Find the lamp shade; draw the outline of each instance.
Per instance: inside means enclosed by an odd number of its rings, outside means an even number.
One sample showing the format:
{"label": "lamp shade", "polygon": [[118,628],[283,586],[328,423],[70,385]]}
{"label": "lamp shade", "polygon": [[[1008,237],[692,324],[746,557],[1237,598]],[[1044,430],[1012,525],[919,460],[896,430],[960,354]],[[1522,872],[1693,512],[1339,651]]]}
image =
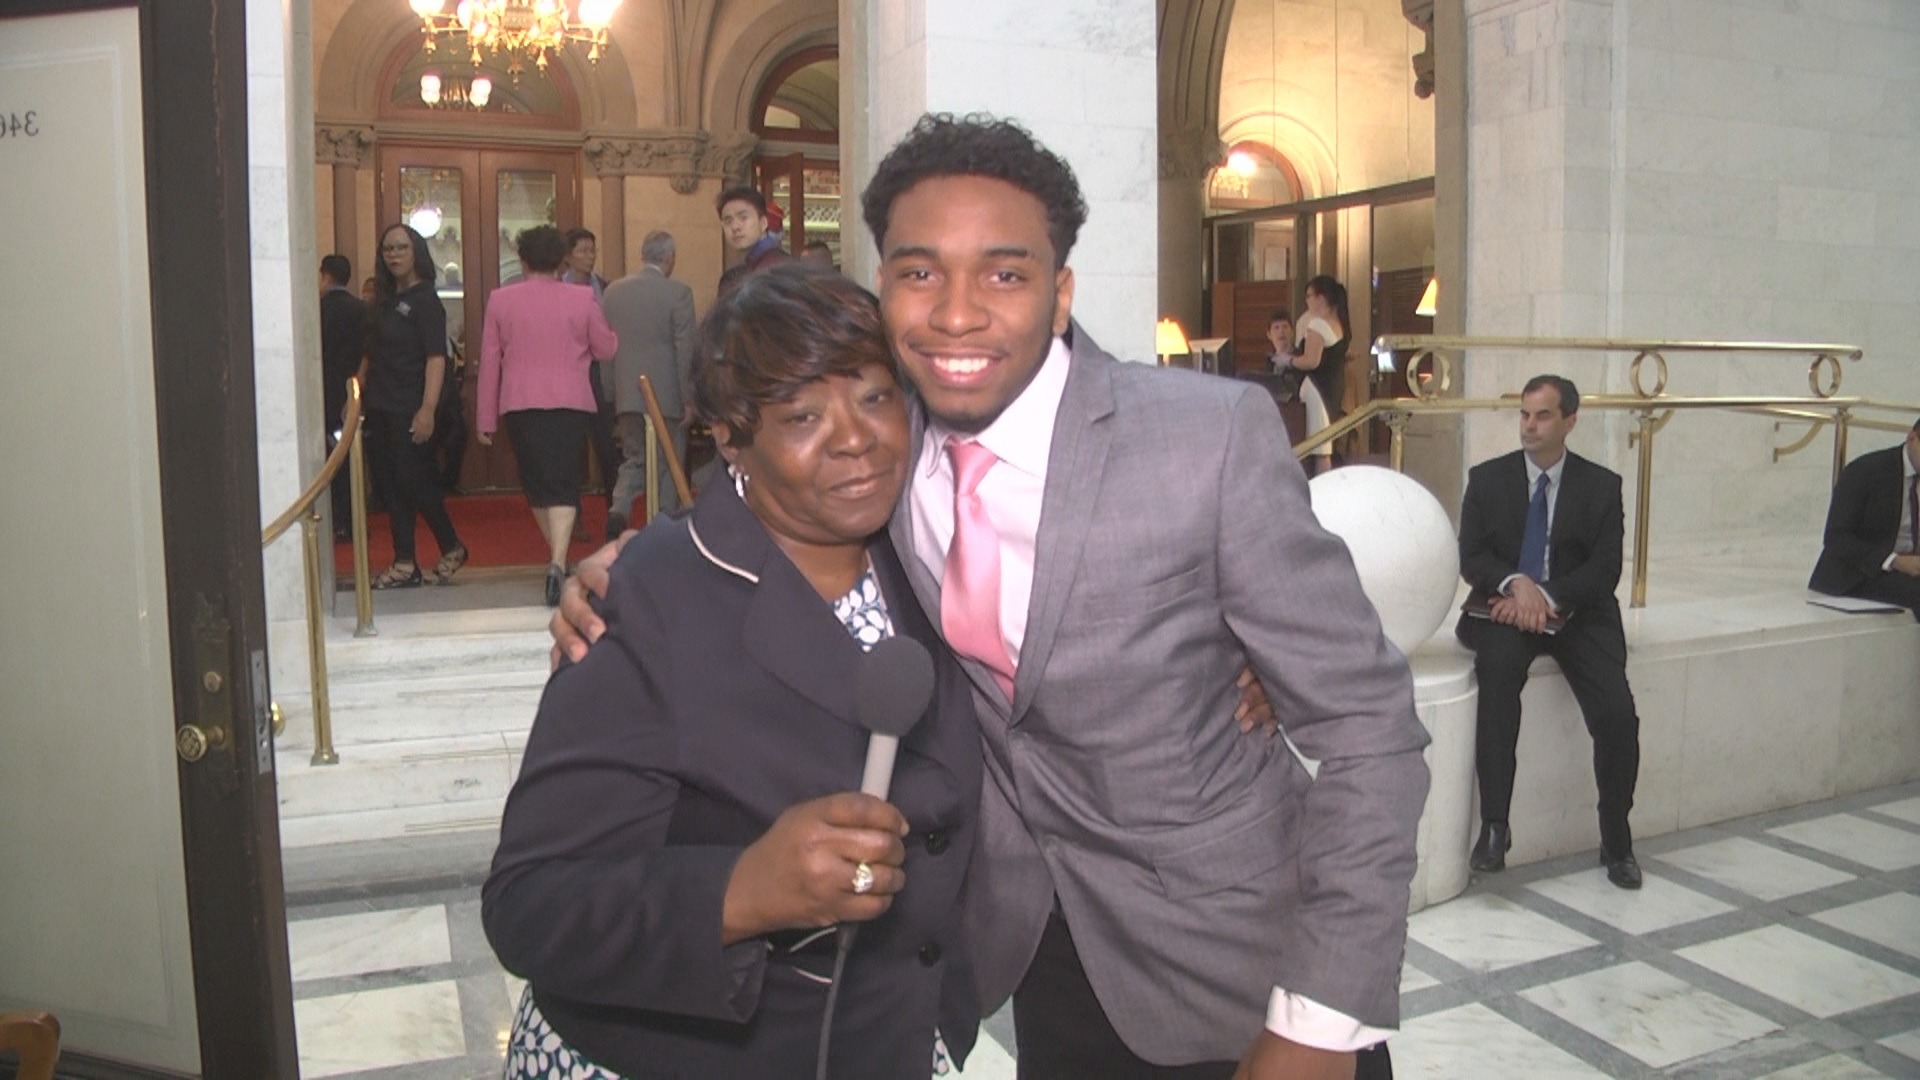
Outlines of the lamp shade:
{"label": "lamp shade", "polygon": [[1425,289],[1414,310],[1417,315],[1428,317],[1434,317],[1437,312],[1437,277],[1430,277]]}
{"label": "lamp shade", "polygon": [[1164,356],[1189,354],[1190,350],[1187,338],[1179,324],[1171,318],[1164,318],[1158,322],[1156,329],[1156,353]]}

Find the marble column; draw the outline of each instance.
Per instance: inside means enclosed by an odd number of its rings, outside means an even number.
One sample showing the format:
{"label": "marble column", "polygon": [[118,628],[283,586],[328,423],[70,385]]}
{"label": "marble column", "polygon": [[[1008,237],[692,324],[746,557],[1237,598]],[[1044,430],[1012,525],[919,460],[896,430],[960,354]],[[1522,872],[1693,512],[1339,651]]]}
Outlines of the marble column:
{"label": "marble column", "polygon": [[[1206,214],[1207,181],[1212,169],[1224,160],[1224,146],[1214,131],[1194,128],[1177,132],[1161,131],[1158,164],[1159,186],[1159,314],[1177,320],[1190,336],[1200,336],[1206,315],[1203,309],[1205,282],[1202,221]],[[1212,336],[1225,336],[1226,329],[1215,327]]]}
{"label": "marble column", "polygon": [[600,177],[601,226],[597,244],[597,273],[610,281],[626,274],[625,225],[625,177],[616,175]]}
{"label": "marble column", "polygon": [[[309,0],[246,0],[247,36],[249,219],[260,505],[263,523],[285,510],[319,469],[324,455],[315,251],[313,113]],[[277,693],[304,691],[307,681],[304,574],[297,528],[264,551],[263,569],[269,633],[270,679]],[[323,574],[331,581],[331,560],[323,560]]]}
{"label": "marble column", "polygon": [[[1090,206],[1090,217],[1069,260],[1076,273],[1075,315],[1095,339],[1117,355],[1151,361],[1154,324],[1159,313],[1156,76],[1156,14],[1154,0],[1050,0],[1046,3],[988,0],[967,4],[904,0],[840,0],[842,75],[842,168],[846,191],[860,191],[880,158],[926,112],[988,112],[1019,121],[1072,165]],[[873,242],[851,212],[843,222],[843,261],[858,281],[871,281],[875,260]]]}
{"label": "marble column", "polygon": [[[372,267],[371,263],[363,263],[358,250],[357,235],[358,231],[356,167],[349,164],[336,163],[332,165],[333,252],[347,256],[358,277],[364,277]],[[358,281],[353,281],[348,285],[358,291]]]}

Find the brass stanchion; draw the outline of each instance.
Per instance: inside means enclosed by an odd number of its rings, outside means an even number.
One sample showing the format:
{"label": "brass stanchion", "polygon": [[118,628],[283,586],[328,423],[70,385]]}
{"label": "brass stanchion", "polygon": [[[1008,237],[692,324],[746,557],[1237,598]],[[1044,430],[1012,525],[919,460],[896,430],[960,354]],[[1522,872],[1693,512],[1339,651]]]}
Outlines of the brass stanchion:
{"label": "brass stanchion", "polygon": [[[650,455],[656,450],[663,454],[681,506],[691,506],[693,497],[683,466],[672,442],[661,437],[670,428],[647,375],[640,375],[639,385],[650,424],[648,446]],[[652,497],[656,480],[656,461],[649,455],[648,464],[649,520],[654,514]]]}
{"label": "brass stanchion", "polygon": [[372,606],[367,531],[367,476],[362,425],[357,423],[353,432],[349,459],[354,579],[356,611],[355,637],[377,636]]}
{"label": "brass stanchion", "polygon": [[645,450],[644,454],[646,474],[645,482],[646,520],[650,523],[657,516],[659,507],[658,462],[658,450],[659,436],[652,418],[649,414],[645,419]]}
{"label": "brass stanchion", "polygon": [[307,611],[310,676],[315,741],[312,761],[313,765],[333,765],[339,760],[332,743],[325,648],[325,617],[322,605],[323,585],[320,558],[319,531],[322,518],[315,507],[301,520],[307,599]]}
{"label": "brass stanchion", "polygon": [[1833,483],[1837,485],[1848,459],[1848,444],[1851,420],[1851,410],[1845,406],[1841,406],[1836,409],[1834,419],[1834,442]]}
{"label": "brass stanchion", "polygon": [[1403,473],[1406,430],[1411,417],[1407,412],[1394,411],[1386,414],[1385,419],[1390,431],[1390,443],[1389,460],[1390,468],[1397,473]]}
{"label": "brass stanchion", "polygon": [[1642,608],[1646,606],[1649,537],[1653,472],[1654,437],[1657,427],[1653,409],[1639,409],[1638,414],[1638,464],[1633,576],[1631,590],[1631,607]]}

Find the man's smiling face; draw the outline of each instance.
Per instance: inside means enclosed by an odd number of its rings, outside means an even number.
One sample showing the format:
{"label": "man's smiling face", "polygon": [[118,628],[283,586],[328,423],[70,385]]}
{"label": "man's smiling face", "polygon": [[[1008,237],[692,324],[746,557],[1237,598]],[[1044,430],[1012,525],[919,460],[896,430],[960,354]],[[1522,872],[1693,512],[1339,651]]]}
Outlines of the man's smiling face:
{"label": "man's smiling face", "polygon": [[1072,270],[1057,266],[1045,209],[1038,198],[1003,180],[965,175],[927,178],[899,195],[891,207],[876,284],[894,353],[935,420],[959,431],[980,431],[990,424],[1032,381],[1056,337],[1068,327],[1073,289]]}

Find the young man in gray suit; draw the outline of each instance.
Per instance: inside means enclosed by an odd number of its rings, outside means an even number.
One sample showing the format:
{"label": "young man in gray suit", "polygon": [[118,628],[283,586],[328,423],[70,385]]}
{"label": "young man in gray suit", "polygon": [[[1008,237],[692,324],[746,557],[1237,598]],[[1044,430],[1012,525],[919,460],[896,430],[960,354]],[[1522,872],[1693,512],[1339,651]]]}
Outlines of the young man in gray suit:
{"label": "young man in gray suit", "polygon": [[[863,211],[882,253],[877,285],[897,357],[919,394],[913,476],[890,527],[917,593],[972,677],[985,754],[980,848],[968,874],[969,939],[985,1013],[1013,998],[1021,1077],[1353,1077],[1356,1051],[1377,1044],[1395,1027],[1408,895],[1427,777],[1407,666],[1384,638],[1342,542],[1319,527],[1272,401],[1254,385],[1115,360],[1069,319],[1075,280],[1066,260],[1087,210],[1070,168],[1010,122],[929,116],[884,159],[863,196]],[[1279,740],[1244,737],[1234,723],[1237,672],[1250,660],[1294,746],[1319,764],[1315,775]],[[562,617],[593,630],[576,589]]]}
{"label": "young man in gray suit", "polygon": [[[668,427],[659,437],[670,440],[684,461],[686,445],[686,424],[691,403],[690,376],[696,315],[691,291],[687,285],[672,279],[677,251],[672,234],[657,230],[648,234],[641,246],[642,269],[607,286],[602,310],[621,343],[608,368],[624,455],[610,499],[607,534],[610,539],[623,533],[633,501],[646,487],[645,406],[639,387],[640,375],[649,377]],[[660,513],[677,509],[680,504],[663,455],[657,465]]]}

